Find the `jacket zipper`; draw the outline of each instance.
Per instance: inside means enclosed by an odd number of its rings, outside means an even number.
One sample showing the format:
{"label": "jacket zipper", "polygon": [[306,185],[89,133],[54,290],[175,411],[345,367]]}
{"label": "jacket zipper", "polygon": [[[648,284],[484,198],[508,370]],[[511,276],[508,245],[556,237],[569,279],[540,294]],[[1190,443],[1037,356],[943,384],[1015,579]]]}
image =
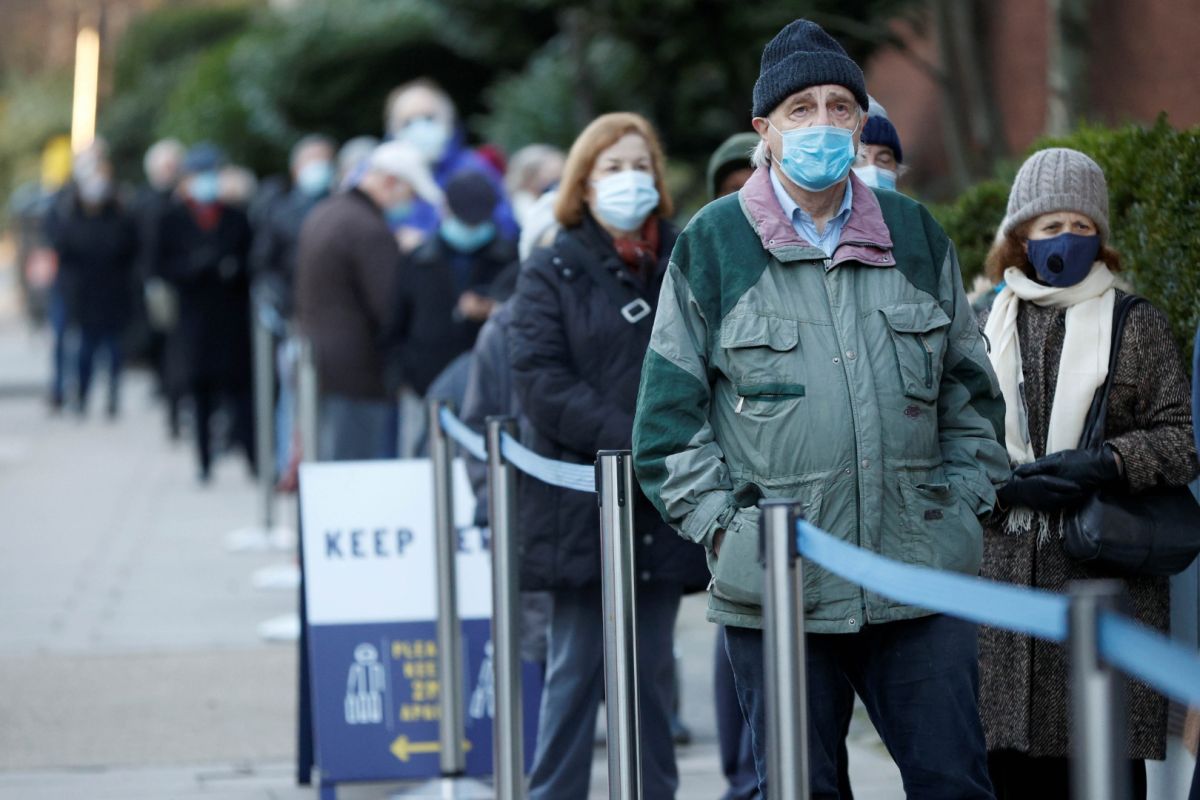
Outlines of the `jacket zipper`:
{"label": "jacket zipper", "polygon": [[925,335],[923,334],[918,334],[918,337],[925,350],[925,365],[926,369],[925,378],[925,384],[926,388],[932,388],[933,366],[933,351]]}
{"label": "jacket zipper", "polygon": [[745,396],[738,396],[738,401],[735,408],[735,414],[741,414],[743,410],[745,403]]}

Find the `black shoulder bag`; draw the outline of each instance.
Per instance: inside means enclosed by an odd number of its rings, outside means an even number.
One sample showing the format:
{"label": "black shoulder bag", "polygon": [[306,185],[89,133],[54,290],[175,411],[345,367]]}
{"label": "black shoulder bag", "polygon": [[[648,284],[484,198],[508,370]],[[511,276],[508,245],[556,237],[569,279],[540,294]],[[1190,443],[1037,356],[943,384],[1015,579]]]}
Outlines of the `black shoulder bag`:
{"label": "black shoulder bag", "polygon": [[[1132,495],[1124,487],[1099,489],[1078,508],[1064,515],[1063,546],[1068,556],[1081,563],[1132,575],[1168,576],[1177,574],[1190,565],[1200,551],[1200,507],[1187,486],[1157,487]],[[1112,342],[1107,378],[1096,394],[1088,414],[1080,444],[1080,449],[1098,449],[1103,446],[1110,390],[1117,367],[1120,343],[1127,318],[1133,306],[1145,298],[1127,294],[1114,311]]]}

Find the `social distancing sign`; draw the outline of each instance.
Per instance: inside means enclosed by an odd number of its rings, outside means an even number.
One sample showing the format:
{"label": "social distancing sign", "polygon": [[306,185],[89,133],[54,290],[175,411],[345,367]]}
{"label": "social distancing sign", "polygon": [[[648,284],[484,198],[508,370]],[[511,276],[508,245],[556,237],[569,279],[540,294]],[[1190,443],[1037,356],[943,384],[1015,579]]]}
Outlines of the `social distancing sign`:
{"label": "social distancing sign", "polygon": [[[439,701],[442,678],[438,671],[436,624],[436,571],[431,466],[427,460],[309,463],[301,466],[300,503],[314,732],[318,765],[324,782],[422,779],[439,776]],[[465,701],[466,773],[478,777],[492,772],[492,717],[494,710],[490,631],[491,583],[488,531],[470,526],[475,502],[461,461],[454,466],[457,549],[458,607],[463,633],[463,670],[455,679],[462,681]],[[533,754],[541,686],[539,669],[525,663],[523,679],[526,769]]]}

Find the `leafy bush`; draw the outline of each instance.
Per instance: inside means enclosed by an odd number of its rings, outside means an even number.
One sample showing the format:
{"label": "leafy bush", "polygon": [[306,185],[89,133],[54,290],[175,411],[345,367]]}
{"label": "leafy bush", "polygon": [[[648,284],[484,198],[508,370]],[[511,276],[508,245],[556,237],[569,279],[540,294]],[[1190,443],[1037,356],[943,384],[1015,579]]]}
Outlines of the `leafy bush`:
{"label": "leafy bush", "polygon": [[[1068,137],[1039,140],[1029,152],[1051,147],[1069,147],[1090,155],[1104,170],[1109,190],[1112,246],[1120,253],[1125,274],[1137,292],[1147,297],[1169,316],[1178,342],[1188,353],[1200,316],[1200,181],[1200,127],[1177,131],[1162,114],[1152,127],[1130,125],[1114,129],[1087,124]],[[988,245],[1003,217],[1011,181],[1011,177],[984,182],[964,193],[956,202],[932,210],[959,247],[966,284],[979,272]]]}
{"label": "leafy bush", "polygon": [[1006,209],[1011,182],[996,178],[978,183],[963,193],[954,203],[929,207],[931,212],[951,237],[957,248],[964,283],[969,290],[976,276],[982,275],[984,262]]}
{"label": "leafy bush", "polygon": [[176,87],[191,80],[190,73],[199,66],[212,75],[216,58],[208,53],[213,48],[221,49],[249,27],[254,20],[256,11],[247,1],[211,6],[166,7],[139,17],[121,39],[114,62],[114,91],[111,100],[103,103],[100,110],[100,132],[110,143],[119,170],[128,177],[140,176],[141,155],[161,132],[160,120]]}

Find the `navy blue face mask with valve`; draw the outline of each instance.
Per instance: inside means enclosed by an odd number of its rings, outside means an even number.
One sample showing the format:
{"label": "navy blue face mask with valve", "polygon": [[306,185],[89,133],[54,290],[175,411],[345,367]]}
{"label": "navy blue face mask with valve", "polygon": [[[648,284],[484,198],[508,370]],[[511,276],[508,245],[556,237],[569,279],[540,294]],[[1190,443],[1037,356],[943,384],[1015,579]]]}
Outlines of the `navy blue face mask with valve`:
{"label": "navy blue face mask with valve", "polygon": [[1089,275],[1100,249],[1099,235],[1081,235],[1069,233],[1063,233],[1048,239],[1028,240],[1028,257],[1040,280],[1047,285],[1060,288],[1078,284]]}

